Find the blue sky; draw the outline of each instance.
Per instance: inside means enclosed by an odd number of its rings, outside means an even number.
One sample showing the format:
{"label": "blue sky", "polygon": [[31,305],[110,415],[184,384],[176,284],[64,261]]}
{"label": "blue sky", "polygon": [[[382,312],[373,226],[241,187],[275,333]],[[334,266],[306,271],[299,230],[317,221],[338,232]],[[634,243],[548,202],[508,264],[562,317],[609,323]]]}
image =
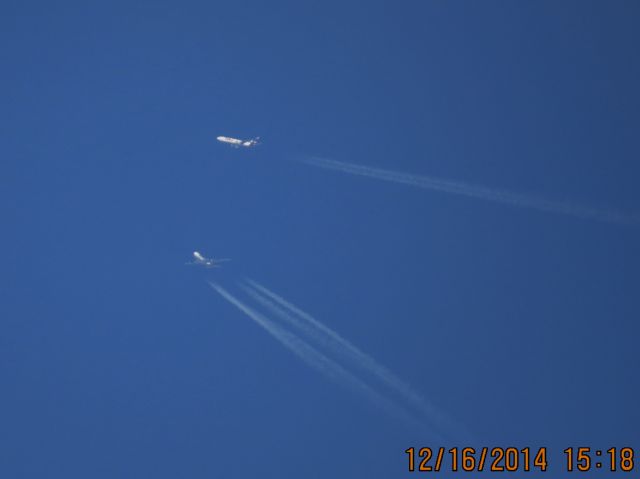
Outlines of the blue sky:
{"label": "blue sky", "polygon": [[[298,160],[311,156],[457,181],[630,214],[639,213],[640,63],[637,58],[639,6],[634,2],[303,2],[238,2],[32,3],[5,2],[0,20],[2,114],[0,118],[0,252],[0,476],[9,478],[216,477],[400,477],[406,473],[406,447],[436,445],[425,429],[408,427],[366,400],[310,369],[207,285],[209,279],[242,296],[236,282],[249,277],[267,286],[347,338],[472,432],[479,445],[547,445],[555,451],[554,477],[560,474],[561,451],[570,445],[639,447],[637,319],[640,311],[640,225],[604,223],[314,168]],[[206,271],[184,266],[192,251],[234,259],[220,270]],[[215,136],[262,137],[264,143],[254,150],[234,150],[216,142]]]}

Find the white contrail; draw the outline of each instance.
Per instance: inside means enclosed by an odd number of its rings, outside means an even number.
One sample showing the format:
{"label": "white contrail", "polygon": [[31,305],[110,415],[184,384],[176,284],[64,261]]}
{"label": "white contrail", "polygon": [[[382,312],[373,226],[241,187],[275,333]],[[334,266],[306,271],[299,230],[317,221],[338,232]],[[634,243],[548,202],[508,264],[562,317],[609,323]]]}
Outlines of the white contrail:
{"label": "white contrail", "polygon": [[429,403],[390,370],[376,362],[372,357],[363,352],[336,332],[293,304],[264,286],[248,278],[246,281],[254,288],[244,287],[245,291],[253,298],[267,308],[281,319],[293,325],[313,340],[326,346],[335,354],[351,362],[371,374],[415,408],[444,434],[455,436],[459,439],[471,437],[467,431]]}
{"label": "white contrail", "polygon": [[456,194],[498,202],[514,206],[530,208],[539,210],[606,222],[631,224],[640,222],[640,216],[627,214],[615,211],[596,209],[566,202],[553,201],[545,199],[482,186],[469,184],[464,182],[398,172],[322,158],[311,157],[299,160],[309,165],[350,174],[414,186],[421,188]]}
{"label": "white contrail", "polygon": [[[219,285],[209,282],[210,286],[225,299],[240,310],[251,319],[259,325],[284,346],[295,354],[304,362],[312,368],[352,390],[365,396],[376,405],[412,427],[420,426],[419,422],[403,409],[373,389],[361,380],[346,370],[340,365],[317,350],[294,334],[290,333],[248,306],[239,300]],[[439,436],[431,431],[431,436]]]}

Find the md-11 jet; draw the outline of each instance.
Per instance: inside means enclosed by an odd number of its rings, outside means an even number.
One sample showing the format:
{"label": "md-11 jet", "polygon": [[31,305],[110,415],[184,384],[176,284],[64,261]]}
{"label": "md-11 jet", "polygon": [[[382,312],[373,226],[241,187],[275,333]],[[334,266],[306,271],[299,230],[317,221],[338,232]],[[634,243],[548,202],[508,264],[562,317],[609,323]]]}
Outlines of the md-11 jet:
{"label": "md-11 jet", "polygon": [[231,260],[227,258],[217,259],[211,258],[207,258],[197,251],[193,251],[193,256],[194,260],[185,264],[190,265],[197,265],[202,266],[206,268],[213,268],[220,267],[219,263],[229,261]]}
{"label": "md-11 jet", "polygon": [[259,144],[260,137],[256,137],[252,139],[246,140],[239,139],[223,136],[218,136],[217,139],[219,141],[230,145],[235,148],[243,147],[246,148],[251,148]]}

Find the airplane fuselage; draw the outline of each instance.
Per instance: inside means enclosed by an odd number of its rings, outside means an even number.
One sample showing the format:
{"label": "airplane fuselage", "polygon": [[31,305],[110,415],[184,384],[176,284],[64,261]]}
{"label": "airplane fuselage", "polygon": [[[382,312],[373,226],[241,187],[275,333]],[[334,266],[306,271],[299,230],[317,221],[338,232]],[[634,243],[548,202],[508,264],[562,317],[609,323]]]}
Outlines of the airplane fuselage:
{"label": "airplane fuselage", "polygon": [[243,144],[243,141],[238,139],[228,137],[224,136],[219,136],[218,135],[217,140],[221,142],[239,146]]}

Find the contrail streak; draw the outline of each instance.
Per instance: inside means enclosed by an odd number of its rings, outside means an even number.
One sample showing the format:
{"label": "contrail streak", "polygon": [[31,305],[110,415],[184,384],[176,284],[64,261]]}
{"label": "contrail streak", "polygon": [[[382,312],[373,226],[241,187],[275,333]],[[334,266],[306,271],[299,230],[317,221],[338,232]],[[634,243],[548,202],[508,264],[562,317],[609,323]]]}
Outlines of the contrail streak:
{"label": "contrail streak", "polygon": [[253,298],[267,308],[282,320],[293,325],[313,340],[329,348],[333,353],[363,369],[374,376],[388,388],[398,394],[413,407],[426,417],[437,428],[444,433],[455,435],[458,439],[469,438],[470,434],[423,398],[391,371],[378,363],[370,356],[363,352],[336,332],[311,316],[307,313],[264,286],[252,280],[246,279],[252,288],[244,287],[245,291]]}
{"label": "contrail streak", "polygon": [[297,336],[285,330],[239,300],[219,285],[209,281],[209,285],[225,299],[241,311],[260,326],[285,347],[291,351],[310,367],[348,388],[365,396],[375,404],[397,418],[414,427],[420,424],[403,409],[373,389],[365,383],[346,370],[340,365],[320,352]]}
{"label": "contrail streak", "polygon": [[640,215],[631,215],[615,211],[601,210],[565,202],[552,201],[545,199],[482,186],[469,184],[464,182],[398,172],[388,170],[321,158],[312,157],[300,159],[303,163],[325,169],[402,184],[410,185],[420,188],[456,194],[498,202],[509,205],[574,216],[581,218],[613,223],[636,224],[640,221]]}

